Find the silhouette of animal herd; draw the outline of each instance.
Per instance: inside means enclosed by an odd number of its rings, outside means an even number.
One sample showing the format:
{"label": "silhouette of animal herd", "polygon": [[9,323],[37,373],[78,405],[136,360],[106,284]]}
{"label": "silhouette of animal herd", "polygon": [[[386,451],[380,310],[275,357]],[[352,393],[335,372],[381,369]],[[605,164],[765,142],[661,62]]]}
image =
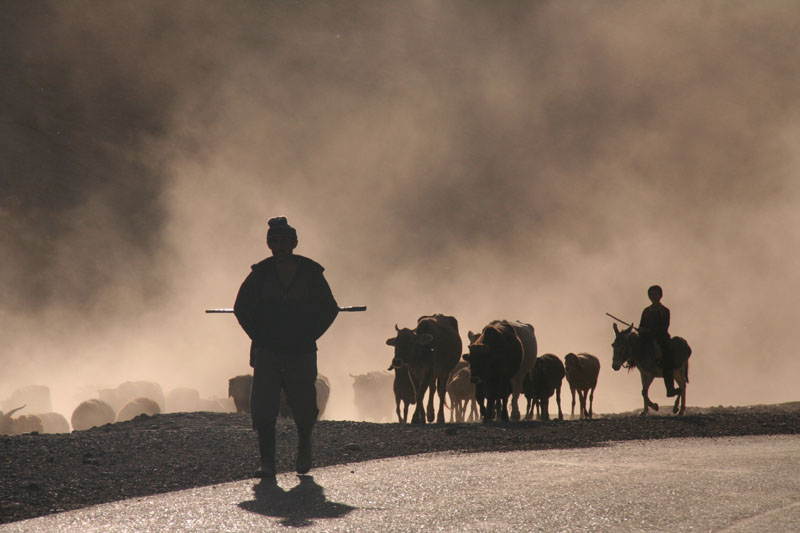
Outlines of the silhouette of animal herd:
{"label": "silhouette of animal herd", "polygon": [[[600,371],[600,360],[594,355],[584,352],[564,354],[563,359],[552,353],[539,354],[534,326],[518,321],[496,320],[489,323],[478,333],[468,332],[469,345],[463,350],[457,320],[451,316],[437,314],[420,317],[412,329],[395,326],[395,335],[385,341],[393,350],[388,370],[352,375],[355,409],[359,419],[384,422],[392,420],[391,409],[400,424],[408,423],[411,407],[411,423],[445,423],[445,410],[449,409],[449,422],[551,420],[550,399],[555,396],[558,420],[562,420],[561,389],[565,377],[571,393],[570,417],[575,418],[576,394],[579,419],[593,418],[593,401]],[[97,390],[97,397],[82,401],[74,410],[69,421],[61,413],[53,412],[49,388],[42,386],[29,386],[18,389],[0,404],[0,435],[17,435],[25,433],[61,433],[131,420],[140,415],[152,416],[160,413],[200,411],[248,413],[252,375],[246,374],[228,379],[228,398],[201,398],[197,390],[181,387],[164,394],[160,385],[146,381],[128,381],[114,388]],[[647,356],[660,351],[643,349],[641,340],[632,326],[620,331],[614,323],[612,369],[635,368],[640,371],[644,404],[643,415],[660,407],[647,396],[653,378],[662,377],[660,363]],[[682,337],[673,337],[671,348],[675,363],[675,379],[681,391],[675,400],[672,411],[681,416],[685,411],[688,364],[691,348]],[[320,418],[325,411],[331,392],[330,380],[320,373],[316,385]],[[281,416],[292,417],[284,399],[280,412]],[[518,407],[519,398],[524,398],[524,414]]]}

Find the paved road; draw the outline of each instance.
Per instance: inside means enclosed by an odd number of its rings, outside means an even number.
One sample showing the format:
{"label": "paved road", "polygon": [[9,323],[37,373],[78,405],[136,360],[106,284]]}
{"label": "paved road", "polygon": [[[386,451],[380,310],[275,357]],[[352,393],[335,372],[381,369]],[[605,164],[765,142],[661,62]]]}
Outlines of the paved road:
{"label": "paved road", "polygon": [[666,531],[785,532],[800,530],[800,436],[706,439],[674,439],[658,441],[635,441],[595,448],[504,453],[438,454],[336,466],[312,471],[313,476],[280,475],[274,485],[256,485],[255,479],[112,503],[0,526],[0,533],[12,531],[60,532],[185,531],[284,531],[300,528],[304,531],[478,531],[482,532],[557,531]]}

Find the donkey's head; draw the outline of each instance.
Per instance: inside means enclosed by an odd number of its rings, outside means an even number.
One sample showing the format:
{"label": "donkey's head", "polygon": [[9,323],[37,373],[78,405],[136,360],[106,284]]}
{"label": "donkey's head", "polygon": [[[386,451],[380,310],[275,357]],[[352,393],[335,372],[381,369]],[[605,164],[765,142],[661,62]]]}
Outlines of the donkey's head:
{"label": "donkey's head", "polygon": [[634,346],[637,336],[633,329],[633,324],[621,332],[614,322],[613,327],[615,335],[615,339],[612,344],[613,352],[612,369],[617,371],[623,366],[633,366]]}

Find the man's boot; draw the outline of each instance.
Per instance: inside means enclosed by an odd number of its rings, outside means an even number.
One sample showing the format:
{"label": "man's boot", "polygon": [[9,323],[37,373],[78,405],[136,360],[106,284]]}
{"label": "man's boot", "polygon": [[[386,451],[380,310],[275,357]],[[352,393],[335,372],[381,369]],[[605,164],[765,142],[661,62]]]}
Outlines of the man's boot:
{"label": "man's boot", "polygon": [[675,397],[681,393],[681,389],[676,387],[675,388],[674,378],[671,368],[668,373],[665,371],[664,380],[666,388],[666,397]]}
{"label": "man's boot", "polygon": [[311,437],[312,433],[312,426],[306,427],[302,427],[298,426],[298,447],[296,463],[296,472],[302,475],[308,473],[312,466],[312,441]]}
{"label": "man's boot", "polygon": [[275,459],[275,443],[276,435],[275,426],[267,429],[259,429],[258,433],[259,449],[261,461],[261,468],[256,472],[256,476],[262,478],[275,478],[276,474]]}

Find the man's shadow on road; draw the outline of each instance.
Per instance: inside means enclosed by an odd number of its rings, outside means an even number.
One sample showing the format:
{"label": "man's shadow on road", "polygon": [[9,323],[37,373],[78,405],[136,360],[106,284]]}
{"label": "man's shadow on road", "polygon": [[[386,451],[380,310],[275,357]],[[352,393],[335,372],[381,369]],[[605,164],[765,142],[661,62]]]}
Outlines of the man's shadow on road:
{"label": "man's shadow on road", "polygon": [[304,527],[314,524],[312,519],[327,518],[340,518],[357,508],[349,505],[329,501],[325,498],[323,487],[317,484],[311,475],[299,475],[300,483],[288,491],[280,487],[275,479],[263,479],[253,487],[255,499],[238,503],[239,507],[245,510],[267,516],[281,518],[281,525],[295,527]]}

